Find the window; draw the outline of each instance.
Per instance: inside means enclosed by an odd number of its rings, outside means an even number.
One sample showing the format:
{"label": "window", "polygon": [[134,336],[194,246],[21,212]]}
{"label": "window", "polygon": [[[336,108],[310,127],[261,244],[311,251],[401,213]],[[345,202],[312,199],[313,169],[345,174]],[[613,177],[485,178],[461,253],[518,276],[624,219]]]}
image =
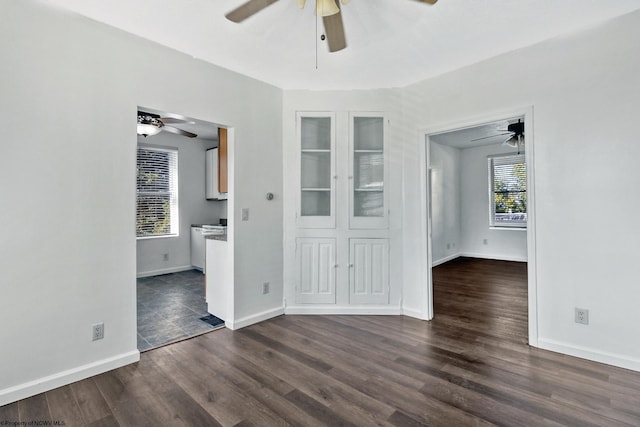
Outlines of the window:
{"label": "window", "polygon": [[177,150],[171,149],[139,146],[137,152],[136,191],[137,195],[136,212],[136,236],[140,238],[164,236],[178,236],[178,203]]}
{"label": "window", "polygon": [[489,168],[490,210],[490,226],[499,227],[526,228],[527,217],[526,170],[525,155],[509,155],[507,156],[492,156],[488,158]]}

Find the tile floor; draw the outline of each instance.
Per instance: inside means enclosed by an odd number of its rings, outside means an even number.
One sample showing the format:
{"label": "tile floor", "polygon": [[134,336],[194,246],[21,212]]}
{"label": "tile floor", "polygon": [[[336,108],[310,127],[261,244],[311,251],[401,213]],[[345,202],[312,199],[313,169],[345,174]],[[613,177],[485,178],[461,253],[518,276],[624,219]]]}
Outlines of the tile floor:
{"label": "tile floor", "polygon": [[138,349],[142,351],[216,329],[209,324],[199,318],[208,315],[207,308],[204,298],[204,275],[196,269],[188,271],[137,279],[137,293]]}

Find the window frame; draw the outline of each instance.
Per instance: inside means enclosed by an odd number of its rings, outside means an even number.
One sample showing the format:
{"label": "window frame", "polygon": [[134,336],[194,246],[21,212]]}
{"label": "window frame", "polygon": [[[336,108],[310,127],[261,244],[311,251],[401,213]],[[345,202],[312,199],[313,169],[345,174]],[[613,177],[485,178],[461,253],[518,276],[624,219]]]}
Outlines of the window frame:
{"label": "window frame", "polygon": [[495,197],[496,191],[494,186],[495,182],[495,167],[509,165],[524,164],[525,168],[525,189],[519,192],[525,193],[525,202],[526,200],[526,195],[528,191],[527,186],[527,165],[524,153],[510,154],[491,155],[487,157],[488,161],[488,185],[489,207],[489,224],[490,228],[499,229],[526,230],[528,218],[528,205],[526,208],[524,221],[496,221],[496,208]]}
{"label": "window frame", "polygon": [[[139,143],[136,152],[136,239],[140,240],[166,238],[179,237],[180,233],[179,208],[179,188],[178,181],[179,159],[178,148],[152,145]],[[169,191],[143,191],[138,187],[137,176],[140,165],[139,164],[140,157],[139,154],[140,150],[161,153],[168,153],[174,156],[173,160],[169,160],[167,173],[169,177]],[[138,235],[138,218],[139,214],[138,207],[139,196],[158,196],[169,197],[169,233],[146,234]]]}

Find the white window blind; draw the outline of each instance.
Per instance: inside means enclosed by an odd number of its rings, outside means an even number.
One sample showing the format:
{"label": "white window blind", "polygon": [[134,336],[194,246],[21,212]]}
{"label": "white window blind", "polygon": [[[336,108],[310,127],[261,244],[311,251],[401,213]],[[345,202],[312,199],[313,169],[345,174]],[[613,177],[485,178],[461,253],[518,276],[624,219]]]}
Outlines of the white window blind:
{"label": "white window blind", "polygon": [[505,156],[493,156],[488,158],[489,168],[490,221],[490,226],[499,227],[507,227],[526,228],[527,217],[526,164],[524,155],[509,155]]}
{"label": "white window blind", "polygon": [[173,149],[139,146],[137,152],[136,190],[137,194],[136,221],[136,234],[138,238],[162,236],[178,235],[179,226],[178,217],[178,168],[177,150]]}

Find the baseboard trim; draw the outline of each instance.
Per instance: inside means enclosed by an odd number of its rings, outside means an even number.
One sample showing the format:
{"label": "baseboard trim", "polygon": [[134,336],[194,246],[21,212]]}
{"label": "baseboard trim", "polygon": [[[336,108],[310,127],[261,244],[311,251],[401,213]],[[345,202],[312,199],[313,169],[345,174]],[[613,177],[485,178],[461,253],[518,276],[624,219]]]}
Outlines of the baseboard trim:
{"label": "baseboard trim", "polygon": [[460,253],[457,253],[450,255],[432,262],[432,267],[436,267],[437,266],[445,263],[460,257],[461,255]]}
{"label": "baseboard trim", "polygon": [[139,361],[140,357],[140,351],[136,350],[131,352],[125,353],[74,368],[28,382],[4,389],[0,391],[0,406],[15,402],[19,400],[63,386]]}
{"label": "baseboard trim", "polygon": [[575,346],[549,339],[539,338],[538,343],[539,348],[576,357],[606,364],[635,371],[640,372],[640,359],[633,358],[621,355],[599,351],[595,349],[579,346]]}
{"label": "baseboard trim", "polygon": [[149,277],[167,274],[181,272],[196,269],[196,267],[189,265],[184,265],[186,266],[181,266],[149,271],[143,272],[137,272],[137,278]]}
{"label": "baseboard trim", "polygon": [[413,309],[404,307],[402,309],[402,315],[403,315],[421,320],[426,320],[424,321],[430,320],[427,313],[417,309]]}
{"label": "baseboard trim", "polygon": [[462,257],[477,258],[486,259],[507,261],[522,262],[527,262],[527,257],[525,256],[496,255],[492,254],[462,252],[457,256]]}
{"label": "baseboard trim", "polygon": [[235,330],[249,326],[281,315],[285,314],[285,311],[283,307],[279,307],[277,308],[261,312],[254,315],[248,316],[237,320],[229,321],[225,321],[225,326],[231,330]]}
{"label": "baseboard trim", "polygon": [[285,309],[285,314],[290,315],[402,315],[403,313],[401,307],[377,306],[359,306],[355,307],[351,306],[307,306],[297,305],[295,306],[287,306]]}

